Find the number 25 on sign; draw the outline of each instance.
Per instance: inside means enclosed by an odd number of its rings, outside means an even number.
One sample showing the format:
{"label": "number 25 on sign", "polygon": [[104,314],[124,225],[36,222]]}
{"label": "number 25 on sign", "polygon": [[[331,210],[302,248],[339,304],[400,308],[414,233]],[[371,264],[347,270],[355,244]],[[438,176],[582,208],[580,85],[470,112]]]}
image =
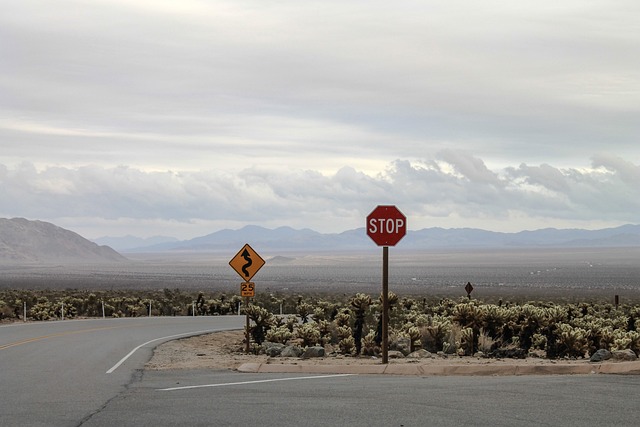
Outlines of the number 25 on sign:
{"label": "number 25 on sign", "polygon": [[241,283],[241,297],[255,297],[255,283],[253,282],[245,282]]}

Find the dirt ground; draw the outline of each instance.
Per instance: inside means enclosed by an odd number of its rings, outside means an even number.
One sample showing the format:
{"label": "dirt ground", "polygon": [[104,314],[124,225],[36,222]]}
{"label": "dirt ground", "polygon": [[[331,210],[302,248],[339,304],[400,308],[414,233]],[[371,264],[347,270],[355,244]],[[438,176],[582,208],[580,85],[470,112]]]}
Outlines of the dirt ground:
{"label": "dirt ground", "polygon": [[[288,364],[295,365],[350,365],[381,364],[381,359],[369,357],[328,356],[321,358],[308,359],[279,357],[271,358],[265,355],[248,355],[243,353],[243,331],[227,331],[176,340],[165,343],[157,347],[152,358],[146,365],[146,369],[157,370],[192,369],[235,370],[244,363]],[[434,366],[467,365],[471,364],[484,365],[497,364],[524,365],[589,364],[589,359],[575,360],[551,360],[533,357],[529,357],[525,359],[493,359],[476,357],[440,356],[434,355],[430,358],[420,359],[390,359],[389,364],[420,364]]]}

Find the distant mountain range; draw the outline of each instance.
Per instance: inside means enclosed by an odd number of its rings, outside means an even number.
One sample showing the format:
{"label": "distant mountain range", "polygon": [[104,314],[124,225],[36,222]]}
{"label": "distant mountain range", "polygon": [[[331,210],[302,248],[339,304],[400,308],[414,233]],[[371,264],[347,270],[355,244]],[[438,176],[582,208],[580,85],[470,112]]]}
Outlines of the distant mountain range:
{"label": "distant mountain range", "polygon": [[50,263],[109,262],[126,261],[124,257],[110,247],[100,246],[71,231],[56,226],[50,223],[38,221],[32,221],[21,218],[5,219],[0,218],[0,263]]}
{"label": "distant mountain range", "polygon": [[[227,229],[192,239],[183,241],[170,237],[143,239],[131,236],[121,237],[105,237],[92,242],[73,232],[46,222],[25,220],[21,218],[5,219],[0,218],[0,263],[78,263],[119,262],[127,259],[111,247],[123,253],[188,253],[209,252],[230,253],[241,248],[247,242],[257,250],[290,256],[298,253],[323,252],[374,251],[376,247],[363,228],[350,230],[340,233],[323,234],[309,229],[298,230],[288,227],[269,229],[252,225],[236,230]],[[640,225],[625,225],[620,227],[597,230],[569,229],[546,229],[513,233],[504,233],[468,228],[453,229],[433,228],[410,231],[398,245],[399,250],[495,249],[503,248],[557,248],[640,247]]]}
{"label": "distant mountain range", "polygon": [[174,237],[162,236],[156,236],[148,238],[143,238],[130,235],[118,237],[110,237],[106,236],[91,240],[99,245],[109,246],[119,251],[125,251],[133,249],[154,246],[164,244],[178,243],[180,240]]}
{"label": "distant mountain range", "polygon": [[[248,243],[257,248],[273,252],[352,251],[373,250],[376,246],[366,234],[364,227],[339,233],[324,234],[308,229],[295,229],[288,227],[272,229],[251,225],[237,230],[224,229],[204,236],[182,241],[167,237],[156,237],[156,243],[148,245],[136,245],[141,241],[129,236],[121,238],[107,237],[94,240],[99,244],[108,244],[121,252],[227,252]],[[426,249],[460,249],[545,247],[549,248],[566,247],[640,247],[640,225],[625,225],[620,227],[597,230],[569,229],[556,229],[552,228],[514,233],[504,233],[468,228],[447,229],[439,228],[430,228],[414,231],[410,230],[397,246],[398,248],[415,250]],[[152,238],[144,242],[153,242]]]}

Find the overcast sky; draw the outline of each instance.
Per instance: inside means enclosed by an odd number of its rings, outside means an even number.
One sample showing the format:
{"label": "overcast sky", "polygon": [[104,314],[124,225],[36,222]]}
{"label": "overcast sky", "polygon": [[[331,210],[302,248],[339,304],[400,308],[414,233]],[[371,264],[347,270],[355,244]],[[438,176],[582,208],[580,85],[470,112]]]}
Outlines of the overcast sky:
{"label": "overcast sky", "polygon": [[131,234],[146,238],[157,234],[188,238],[251,224],[269,227],[288,226],[333,233],[364,226],[365,217],[377,204],[395,204],[408,216],[409,230],[430,227],[478,227],[502,232],[551,227],[599,228],[640,222],[640,5],[637,0],[538,0],[534,2],[455,0],[442,1],[94,0],[0,0],[0,216],[46,220],[91,238]]}

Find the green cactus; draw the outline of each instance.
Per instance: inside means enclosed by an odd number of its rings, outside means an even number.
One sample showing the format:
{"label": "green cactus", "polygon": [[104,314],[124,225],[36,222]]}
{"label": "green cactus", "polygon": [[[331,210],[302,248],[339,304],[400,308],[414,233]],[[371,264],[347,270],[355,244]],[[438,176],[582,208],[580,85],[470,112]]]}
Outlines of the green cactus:
{"label": "green cactus", "polygon": [[379,353],[380,350],[376,343],[375,338],[376,333],[375,330],[371,330],[362,340],[362,354],[366,356],[374,356]]}
{"label": "green cactus", "polygon": [[303,323],[307,323],[309,320],[309,316],[314,312],[314,308],[311,304],[304,302],[302,302],[296,306],[296,312],[301,319]]}
{"label": "green cactus", "polygon": [[484,315],[483,310],[474,303],[463,303],[455,306],[453,312],[453,320],[459,324],[464,329],[470,329],[472,333],[472,342],[470,352],[465,349],[465,353],[475,353],[478,349],[478,341],[481,328],[484,326]]}
{"label": "green cactus", "polygon": [[356,355],[360,354],[362,345],[362,337],[365,320],[365,315],[366,311],[372,303],[371,296],[362,293],[358,293],[350,300],[350,304],[353,309],[355,316],[353,335]]}
{"label": "green cactus", "polygon": [[355,341],[353,337],[354,336],[349,335],[339,341],[338,346],[340,350],[341,353],[347,355],[351,355],[355,349]]}
{"label": "green cactus", "polygon": [[571,326],[570,324],[561,323],[556,326],[556,337],[558,348],[558,357],[572,357],[576,358],[585,356],[588,352],[590,347],[589,336],[589,332],[581,328]]}
{"label": "green cactus", "polygon": [[275,323],[275,319],[272,313],[267,310],[266,309],[256,305],[244,306],[244,311],[249,317],[253,321],[254,325],[250,328],[250,332],[255,343],[261,345],[265,338],[267,332]]}
{"label": "green cactus", "polygon": [[347,326],[349,326],[351,320],[351,316],[350,315],[349,310],[345,309],[344,310],[337,314],[335,318],[335,322],[338,327]]}
{"label": "green cactus", "polygon": [[280,326],[278,327],[269,329],[266,333],[265,337],[267,341],[272,342],[278,343],[285,344],[293,337],[293,333],[285,326]]}
{"label": "green cactus", "polygon": [[420,330],[417,326],[412,326],[408,328],[406,332],[406,336],[410,339],[410,352],[412,352],[416,351],[418,347],[420,347],[421,340],[422,338],[422,334]]}
{"label": "green cactus", "polygon": [[451,335],[452,328],[452,324],[448,317],[435,315],[430,318],[428,325],[422,328],[423,332],[423,339],[422,348],[433,352],[437,352],[443,349],[443,345]]}
{"label": "green cactus", "polygon": [[302,346],[313,346],[320,343],[321,335],[320,331],[316,322],[308,322],[308,323],[304,323],[298,326],[296,330],[296,336],[302,340]]}

